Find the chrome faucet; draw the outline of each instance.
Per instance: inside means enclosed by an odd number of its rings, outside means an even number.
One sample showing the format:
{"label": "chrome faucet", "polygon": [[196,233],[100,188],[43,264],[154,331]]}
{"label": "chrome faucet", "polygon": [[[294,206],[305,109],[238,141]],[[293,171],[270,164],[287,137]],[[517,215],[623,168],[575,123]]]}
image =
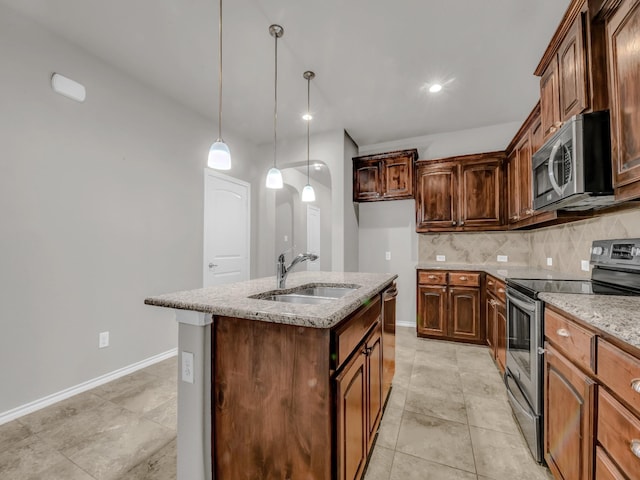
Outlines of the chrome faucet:
{"label": "chrome faucet", "polygon": [[277,277],[277,288],[285,288],[286,278],[289,272],[293,267],[299,263],[307,260],[314,261],[320,257],[318,255],[311,253],[302,253],[295,257],[289,266],[285,266],[285,257],[284,253],[281,253],[278,258],[276,275]]}

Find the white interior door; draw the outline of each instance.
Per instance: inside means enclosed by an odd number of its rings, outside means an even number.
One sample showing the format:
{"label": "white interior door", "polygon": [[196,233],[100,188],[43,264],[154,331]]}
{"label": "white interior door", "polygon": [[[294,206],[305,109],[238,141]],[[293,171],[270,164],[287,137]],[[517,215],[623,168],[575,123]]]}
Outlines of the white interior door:
{"label": "white interior door", "polygon": [[204,244],[203,287],[248,280],[249,278],[250,238],[250,184],[205,168]]}
{"label": "white interior door", "polygon": [[[320,237],[321,233],[320,218],[320,208],[313,205],[307,205],[307,252],[315,253],[320,257],[321,253],[320,248]],[[311,262],[307,262],[307,270],[312,271],[320,271],[320,259]]]}

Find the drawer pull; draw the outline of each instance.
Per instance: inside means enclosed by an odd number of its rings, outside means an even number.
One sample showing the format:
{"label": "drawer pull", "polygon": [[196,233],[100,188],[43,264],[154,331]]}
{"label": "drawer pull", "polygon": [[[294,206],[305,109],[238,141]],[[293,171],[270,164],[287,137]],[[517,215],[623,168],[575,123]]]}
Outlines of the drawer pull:
{"label": "drawer pull", "polygon": [[434,275],[429,275],[428,278],[429,279],[434,280],[432,279],[436,279],[436,276]]}
{"label": "drawer pull", "polygon": [[636,439],[633,439],[630,443],[630,449],[633,454],[637,457],[640,458],[640,440]]}
{"label": "drawer pull", "polygon": [[563,328],[559,328],[556,333],[560,336],[563,337],[570,337],[570,335],[569,331]]}
{"label": "drawer pull", "polygon": [[640,393],[640,378],[636,378],[631,381],[631,387],[635,392]]}
{"label": "drawer pull", "polygon": [[498,291],[500,293],[505,293],[505,290],[503,288],[499,288]]}
{"label": "drawer pull", "polygon": [[495,285],[494,284],[494,282],[492,281],[488,281],[488,285],[491,286]]}
{"label": "drawer pull", "polygon": [[465,276],[461,276],[460,279],[462,281],[466,281],[467,279],[467,277]]}

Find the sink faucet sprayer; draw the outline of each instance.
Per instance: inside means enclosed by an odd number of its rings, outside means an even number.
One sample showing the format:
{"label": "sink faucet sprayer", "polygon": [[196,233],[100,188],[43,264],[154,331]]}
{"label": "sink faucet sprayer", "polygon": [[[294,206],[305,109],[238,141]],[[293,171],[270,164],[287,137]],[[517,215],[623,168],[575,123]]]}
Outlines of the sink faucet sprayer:
{"label": "sink faucet sprayer", "polygon": [[302,253],[295,257],[289,266],[285,266],[285,256],[283,252],[278,258],[276,275],[277,277],[277,288],[285,288],[286,278],[289,272],[293,267],[299,263],[307,260],[314,261],[320,257],[318,255],[311,253]]}

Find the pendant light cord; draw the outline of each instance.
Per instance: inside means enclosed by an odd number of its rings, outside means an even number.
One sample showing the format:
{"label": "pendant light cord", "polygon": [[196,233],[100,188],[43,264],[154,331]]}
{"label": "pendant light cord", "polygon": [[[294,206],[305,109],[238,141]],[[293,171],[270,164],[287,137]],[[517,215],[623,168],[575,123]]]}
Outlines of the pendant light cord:
{"label": "pendant light cord", "polygon": [[219,5],[219,105],[219,120],[218,124],[219,126],[219,130],[218,141],[222,141],[221,129],[222,123],[222,90],[223,86],[222,84],[223,80],[222,75],[222,65],[223,61],[222,56],[222,0],[220,0]]}
{"label": "pendant light cord", "polygon": [[[310,169],[310,124],[311,120],[309,119],[307,122],[307,181],[308,186],[310,183],[309,177],[310,177],[309,171]],[[310,115],[310,84],[311,76],[307,79],[308,85],[308,96],[307,115]]]}
{"label": "pendant light cord", "polygon": [[277,150],[277,113],[278,97],[277,93],[278,79],[278,72],[277,74],[278,66],[278,51],[277,47],[278,41],[278,36],[276,33],[275,38],[275,86],[274,90],[275,92],[274,97],[275,101],[274,102],[274,168],[276,168]]}

